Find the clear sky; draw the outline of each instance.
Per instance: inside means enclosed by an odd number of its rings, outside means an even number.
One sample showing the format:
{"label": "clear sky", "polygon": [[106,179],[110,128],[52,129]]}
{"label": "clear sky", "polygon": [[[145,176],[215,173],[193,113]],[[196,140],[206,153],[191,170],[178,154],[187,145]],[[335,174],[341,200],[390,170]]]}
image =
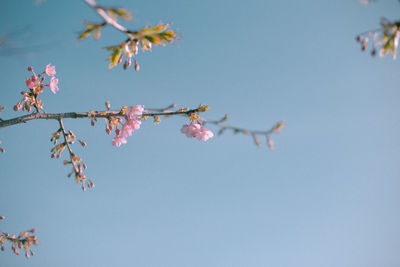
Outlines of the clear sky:
{"label": "clear sky", "polygon": [[36,121],[1,129],[0,136],[7,153],[0,156],[0,214],[7,218],[0,222],[0,230],[12,233],[35,227],[40,245],[34,248],[36,255],[30,259],[14,255],[8,245],[6,252],[0,252],[0,266],[61,267],[74,266],[209,267],[273,266],[292,267],[394,267],[400,265],[400,117],[399,60],[373,58],[362,52],[354,37],[359,33],[379,27],[379,18],[399,19],[400,4],[394,0],[377,1],[365,7],[356,0],[337,1],[319,0],[288,1],[184,0],[110,1],[102,0],[99,4],[121,6],[133,11],[136,20],[125,24],[131,29],[168,21],[183,37],[173,45],[154,48],[152,52],[138,55],[141,71],[124,71],[119,67],[108,71],[106,46],[120,43],[126,37],[108,27],[98,42],[90,38],[77,43],[77,33],[83,29],[83,20],[102,22],[97,14],[81,1],[48,0],[37,6],[33,0],[17,1],[5,0],[0,11],[0,31],[10,33],[11,40],[30,48],[19,54],[1,53],[0,58],[0,104],[8,107],[2,114],[4,120],[21,114],[12,110],[25,86],[24,79],[28,76],[27,65],[41,71],[49,62],[56,66],[60,90],[56,95],[48,92],[42,96],[46,112],[87,111],[91,109],[103,109],[107,99],[113,107],[142,104],[146,107],[164,107],[172,103],[182,106],[194,107],[207,103],[212,109],[205,116],[212,119],[229,112],[231,124],[252,129],[267,129],[280,119],[288,123],[281,134],[274,136],[276,151],[256,147],[249,137],[228,133],[204,143],[187,138],[178,131],[187,120],[180,117],[165,119],[158,127],[147,121],[120,149],[111,146],[111,137],[105,134],[103,122],[92,128],[88,120],[65,120],[64,125],[89,144],[84,150],[75,145],[75,150],[88,164],[87,175],[94,180],[96,187],[84,193],[67,175],[68,170],[60,160],[50,159],[50,135],[58,129],[57,121]]}

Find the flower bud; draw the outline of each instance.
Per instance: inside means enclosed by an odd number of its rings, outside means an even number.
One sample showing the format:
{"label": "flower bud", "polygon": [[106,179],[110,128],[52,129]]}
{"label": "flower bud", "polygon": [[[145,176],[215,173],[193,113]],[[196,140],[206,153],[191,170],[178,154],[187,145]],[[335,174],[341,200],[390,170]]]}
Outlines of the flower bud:
{"label": "flower bud", "polygon": [[33,72],[33,69],[30,65],[28,68],[28,71]]}
{"label": "flower bud", "polygon": [[366,50],[367,44],[367,40],[366,40],[362,42],[362,45],[361,50],[364,51]]}
{"label": "flower bud", "polygon": [[125,71],[129,66],[129,65],[128,61],[125,61],[123,67]]}
{"label": "flower bud", "polygon": [[137,61],[135,59],[134,64],[135,71],[139,71],[140,67]]}

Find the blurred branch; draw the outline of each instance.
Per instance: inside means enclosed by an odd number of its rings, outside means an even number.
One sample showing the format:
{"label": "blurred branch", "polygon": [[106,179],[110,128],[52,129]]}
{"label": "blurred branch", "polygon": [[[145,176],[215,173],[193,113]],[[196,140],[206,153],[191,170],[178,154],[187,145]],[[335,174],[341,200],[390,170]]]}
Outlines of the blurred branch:
{"label": "blurred branch", "polygon": [[152,45],[160,45],[164,46],[168,43],[171,43],[178,38],[177,33],[169,28],[169,24],[164,24],[160,23],[154,27],[145,27],[135,31],[129,30],[117,22],[117,18],[122,18],[126,20],[132,19],[130,12],[129,12],[123,8],[112,8],[100,6],[93,0],[84,0],[104,21],[100,23],[84,22],[86,26],[85,30],[80,33],[78,40],[84,39],[92,34],[95,39],[99,39],[101,34],[101,30],[104,26],[109,25],[126,35],[127,39],[118,45],[108,46],[106,50],[111,51],[109,68],[112,68],[123,62],[124,55],[126,59],[123,65],[124,69],[126,69],[132,65],[132,58],[134,62],[134,68],[137,72],[139,69],[139,65],[136,59],[136,55],[138,54],[139,46],[144,51],[151,51]]}

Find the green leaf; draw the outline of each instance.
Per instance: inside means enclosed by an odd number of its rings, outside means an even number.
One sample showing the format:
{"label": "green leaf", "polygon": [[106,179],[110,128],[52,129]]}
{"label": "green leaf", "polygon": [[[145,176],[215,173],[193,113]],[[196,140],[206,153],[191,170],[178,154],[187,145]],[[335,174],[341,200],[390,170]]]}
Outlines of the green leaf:
{"label": "green leaf", "polygon": [[111,69],[118,64],[119,59],[121,54],[121,50],[118,46],[118,48],[116,48],[112,54],[111,53],[110,60],[109,69]]}

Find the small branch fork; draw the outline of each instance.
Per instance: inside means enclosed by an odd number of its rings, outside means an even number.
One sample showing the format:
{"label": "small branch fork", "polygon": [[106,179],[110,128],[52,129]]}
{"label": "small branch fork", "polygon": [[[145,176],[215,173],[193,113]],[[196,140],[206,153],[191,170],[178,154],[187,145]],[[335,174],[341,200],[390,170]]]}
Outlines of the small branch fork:
{"label": "small branch fork", "polygon": [[84,0],[87,4],[95,10],[104,20],[104,21],[103,25],[108,24],[112,26],[118,30],[126,34],[130,34],[131,32],[127,30],[124,26],[120,25],[117,21],[111,18],[104,10],[104,9],[97,5],[95,1],[93,0]]}

